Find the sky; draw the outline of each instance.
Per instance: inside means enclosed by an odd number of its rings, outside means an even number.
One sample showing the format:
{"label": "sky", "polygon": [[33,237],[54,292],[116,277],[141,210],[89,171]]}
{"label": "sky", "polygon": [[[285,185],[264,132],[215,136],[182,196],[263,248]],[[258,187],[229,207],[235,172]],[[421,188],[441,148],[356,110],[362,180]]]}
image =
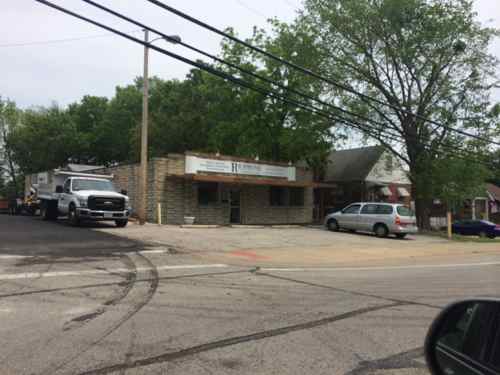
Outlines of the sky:
{"label": "sky", "polygon": [[[64,106],[79,100],[85,95],[112,96],[116,86],[130,84],[135,77],[143,75],[143,47],[120,37],[52,9],[33,0],[17,0],[13,1],[3,1],[0,21],[0,96],[13,100],[22,108],[41,105],[46,106],[54,102]],[[161,0],[166,3],[219,28],[233,27],[241,38],[250,36],[254,26],[268,29],[267,18],[275,17],[283,21],[292,21],[302,0]],[[144,0],[95,0],[100,3],[139,20],[169,35],[179,35],[183,41],[213,53],[219,51],[220,37],[163,10]],[[117,19],[81,1],[75,0],[51,0],[55,3],[143,39],[143,32],[136,26]],[[151,51],[150,62],[150,75],[155,75],[164,79],[177,78],[182,79],[189,70],[189,66],[163,55]],[[482,23],[500,29],[500,0],[475,0],[475,8]],[[169,44],[159,39],[156,43],[160,46],[190,58],[200,57],[186,50],[182,46]],[[500,40],[496,40],[491,49],[492,53],[500,58]],[[500,90],[494,94],[496,100],[500,101]]]}

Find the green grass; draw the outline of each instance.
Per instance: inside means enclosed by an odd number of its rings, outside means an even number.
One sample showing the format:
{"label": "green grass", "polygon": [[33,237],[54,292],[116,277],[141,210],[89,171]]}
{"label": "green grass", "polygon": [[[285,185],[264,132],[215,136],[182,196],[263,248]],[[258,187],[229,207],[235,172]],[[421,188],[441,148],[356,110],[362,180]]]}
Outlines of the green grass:
{"label": "green grass", "polygon": [[[453,234],[452,237],[451,241],[463,242],[482,243],[500,243],[500,237],[498,237],[494,239],[486,238],[482,238],[478,236],[466,236],[455,234]],[[422,234],[439,237],[444,239],[448,239],[447,232],[443,231],[426,231],[421,233],[424,233]]]}

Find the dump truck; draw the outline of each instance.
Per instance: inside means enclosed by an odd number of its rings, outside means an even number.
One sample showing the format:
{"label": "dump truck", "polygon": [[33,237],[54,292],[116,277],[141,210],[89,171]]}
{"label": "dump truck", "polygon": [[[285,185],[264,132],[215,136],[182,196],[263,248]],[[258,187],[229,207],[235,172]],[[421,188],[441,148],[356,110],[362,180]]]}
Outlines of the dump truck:
{"label": "dump truck", "polygon": [[36,191],[40,214],[44,220],[57,220],[59,216],[65,216],[72,225],[77,226],[83,221],[114,221],[119,228],[127,225],[131,210],[126,191],[117,192],[113,184],[113,175],[95,174],[57,169],[36,174],[36,183],[30,189],[34,188]]}

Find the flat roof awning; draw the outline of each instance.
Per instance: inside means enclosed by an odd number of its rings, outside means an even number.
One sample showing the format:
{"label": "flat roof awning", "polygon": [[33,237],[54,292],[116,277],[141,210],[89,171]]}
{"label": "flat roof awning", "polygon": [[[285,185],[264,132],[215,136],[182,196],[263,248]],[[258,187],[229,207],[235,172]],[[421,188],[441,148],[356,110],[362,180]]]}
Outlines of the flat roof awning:
{"label": "flat roof awning", "polygon": [[194,175],[186,174],[184,175],[176,176],[189,180],[204,182],[215,182],[231,184],[244,184],[251,185],[272,186],[295,187],[313,187],[315,183],[309,182],[303,182],[289,181],[285,179],[278,179],[266,178],[268,179],[259,178],[236,176],[228,176],[215,174],[213,175],[202,175],[198,174]]}

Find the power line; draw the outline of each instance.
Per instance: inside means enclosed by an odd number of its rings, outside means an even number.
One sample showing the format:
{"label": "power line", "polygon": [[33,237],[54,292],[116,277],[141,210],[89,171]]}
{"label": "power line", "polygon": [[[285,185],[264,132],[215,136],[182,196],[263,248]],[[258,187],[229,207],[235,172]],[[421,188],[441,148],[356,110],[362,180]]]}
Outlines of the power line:
{"label": "power line", "polygon": [[[226,73],[220,71],[203,63],[198,62],[191,60],[159,47],[148,43],[142,40],[83,16],[64,8],[45,0],[34,0],[43,4],[104,29],[149,48],[207,72],[225,80],[230,81],[238,85],[252,90],[258,92],[267,97],[271,97],[296,106],[329,120],[339,122],[362,131],[371,136],[377,139],[384,144],[373,132],[373,130],[352,120],[346,119],[336,115],[319,110],[315,107],[309,106],[291,99],[288,99],[272,91],[267,91]],[[385,135],[386,139],[391,139],[395,141],[401,141],[401,137],[397,138],[393,135]]]}
{"label": "power line", "polygon": [[[250,76],[297,95],[301,97],[331,108],[344,114],[356,117],[371,124],[375,124],[382,127],[386,125],[353,112],[345,110],[339,107],[287,86],[232,63],[226,61],[214,55],[210,54],[182,41],[175,42],[189,49],[212,59],[213,60],[230,67]],[[156,29],[151,28],[146,25],[91,0],[82,0],[85,2],[113,15],[142,28],[148,30],[161,36],[166,39],[171,39],[171,37]],[[390,135],[393,141],[396,136],[398,142],[404,141],[400,134],[395,134],[387,131],[381,132],[381,128],[374,129],[370,126],[364,124],[364,131],[374,138],[380,141],[380,137],[375,137],[373,131],[378,132],[385,136]],[[337,120],[355,122],[351,119],[347,119],[335,114]],[[452,150],[465,151],[457,147],[454,147]],[[331,116],[332,114],[325,111],[322,111]],[[273,92],[274,95],[280,95],[279,93]],[[317,107],[310,107],[317,111]],[[372,130],[368,133],[367,127]],[[359,124],[357,121],[358,129],[360,131]]]}
{"label": "power line", "polygon": [[[58,39],[41,41],[24,42],[14,43],[0,44],[0,48],[20,47],[25,46],[46,45],[64,43],[86,40],[101,38],[106,37],[114,37],[115,35],[108,33],[103,34],[88,36],[69,38]],[[132,30],[128,33],[136,33],[142,30]]]}
{"label": "power line", "polygon": [[[344,114],[356,117],[368,122],[376,124],[379,126],[385,126],[385,124],[379,122],[353,112],[344,109],[340,107],[324,101],[313,96],[294,89],[244,68],[230,62],[224,60],[214,55],[199,49],[181,40],[182,41],[175,41],[175,43],[180,45],[220,63],[237,70],[243,73],[279,88],[297,95],[301,96],[301,97],[329,107]],[[83,0],[83,1],[108,13],[141,27],[159,35],[168,40],[172,38],[157,29],[151,28],[146,25],[91,0]]]}
{"label": "power line", "polygon": [[235,0],[239,5],[251,12],[257,15],[266,19],[266,20],[270,18],[269,17],[265,15],[265,14],[254,8],[247,5],[244,1],[240,0]]}
{"label": "power line", "polygon": [[228,39],[232,41],[243,45],[248,48],[285,65],[330,84],[338,88],[351,93],[359,97],[388,107],[412,116],[451,131],[486,142],[493,144],[500,145],[500,142],[489,140],[475,134],[469,133],[460,129],[457,129],[430,119],[418,114],[414,114],[413,112],[378,99],[359,92],[346,85],[320,75],[308,69],[291,62],[283,59],[262,49],[240,39],[185,13],[177,9],[167,5],[157,0],[146,0],[165,10],[189,21]]}

